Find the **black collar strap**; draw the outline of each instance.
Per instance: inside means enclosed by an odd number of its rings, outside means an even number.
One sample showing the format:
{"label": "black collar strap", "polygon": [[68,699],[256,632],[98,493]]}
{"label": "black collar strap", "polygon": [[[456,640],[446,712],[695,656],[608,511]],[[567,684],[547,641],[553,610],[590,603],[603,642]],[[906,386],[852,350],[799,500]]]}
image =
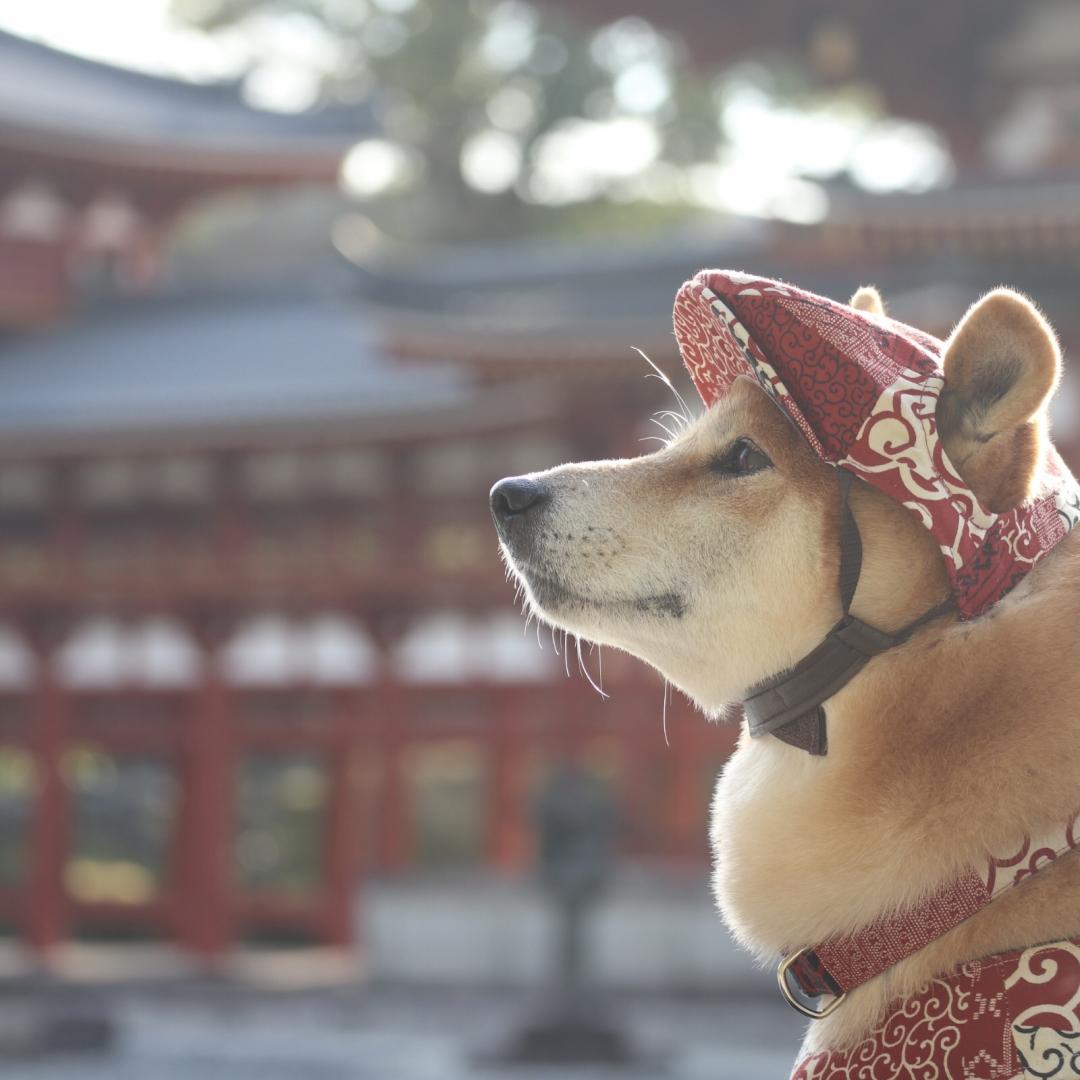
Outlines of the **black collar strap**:
{"label": "black collar strap", "polygon": [[823,703],[851,680],[871,658],[906,641],[917,629],[953,608],[952,596],[895,633],[883,632],[850,615],[849,610],[860,576],[862,557],[861,538],[848,501],[853,474],[839,467],[842,518],[840,544],[841,553],[839,581],[843,616],[818,646],[790,669],[755,686],[742,704],[751,736],[756,737],[771,734],[814,755],[824,755],[827,750],[827,729]]}

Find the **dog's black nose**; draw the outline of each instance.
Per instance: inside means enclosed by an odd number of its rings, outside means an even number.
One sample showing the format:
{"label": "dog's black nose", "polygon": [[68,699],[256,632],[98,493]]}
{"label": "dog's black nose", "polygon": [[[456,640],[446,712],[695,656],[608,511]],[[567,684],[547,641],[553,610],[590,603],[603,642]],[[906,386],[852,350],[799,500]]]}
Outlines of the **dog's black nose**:
{"label": "dog's black nose", "polygon": [[538,482],[527,477],[510,477],[500,481],[493,486],[490,493],[490,502],[491,510],[497,524],[504,525],[510,520],[526,513],[547,501],[549,497],[547,490]]}

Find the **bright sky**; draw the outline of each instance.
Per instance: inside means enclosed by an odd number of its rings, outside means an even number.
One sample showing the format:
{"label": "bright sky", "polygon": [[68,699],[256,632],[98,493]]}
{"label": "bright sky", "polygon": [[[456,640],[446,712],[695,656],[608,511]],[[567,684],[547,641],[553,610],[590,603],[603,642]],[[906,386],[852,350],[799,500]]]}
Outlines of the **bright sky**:
{"label": "bright sky", "polygon": [[242,64],[246,53],[240,41],[225,36],[217,39],[173,25],[168,17],[169,0],[0,0],[0,28],[85,56],[146,71],[202,80],[208,80],[235,74]]}

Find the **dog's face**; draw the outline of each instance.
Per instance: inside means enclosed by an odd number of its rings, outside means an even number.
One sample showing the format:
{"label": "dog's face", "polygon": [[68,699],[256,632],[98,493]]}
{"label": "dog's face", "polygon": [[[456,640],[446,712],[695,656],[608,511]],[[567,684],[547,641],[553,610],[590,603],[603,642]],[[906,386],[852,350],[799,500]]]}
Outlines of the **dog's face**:
{"label": "dog's face", "polygon": [[536,613],[556,626],[599,643],[617,646],[651,663],[707,709],[738,699],[753,682],[788,665],[814,645],[837,617],[835,536],[837,501],[835,471],[823,463],[764,391],[749,379],[739,379],[725,399],[659,451],[634,459],[574,464],[500,482],[492,491],[492,510],[506,560],[522,584]]}
{"label": "dog's face", "polygon": [[[583,638],[624,649],[652,664],[709,712],[742,698],[754,684],[789,667],[816,646],[841,614],[838,584],[840,505],[837,476],[754,379],[740,377],[716,405],[658,452],[633,459],[565,465],[543,472],[503,480],[492,489],[491,505],[505,557],[537,615]],[[1057,378],[1060,362],[1051,330],[1026,299],[1000,289],[974,305],[947,343],[944,359],[945,387],[937,419],[942,446],[984,506],[1001,513],[1028,497],[1045,450],[1045,406]],[[896,630],[948,595],[944,563],[931,534],[898,502],[862,483],[851,492],[864,550],[863,572],[851,611],[883,630]]]}

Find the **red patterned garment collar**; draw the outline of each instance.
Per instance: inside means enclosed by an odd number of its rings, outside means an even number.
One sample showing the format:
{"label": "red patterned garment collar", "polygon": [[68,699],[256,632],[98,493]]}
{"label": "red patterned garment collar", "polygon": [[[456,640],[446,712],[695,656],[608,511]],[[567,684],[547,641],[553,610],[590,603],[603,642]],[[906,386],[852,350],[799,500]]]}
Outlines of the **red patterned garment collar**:
{"label": "red patterned garment collar", "polygon": [[1080,521],[1080,488],[1052,447],[1047,450],[1036,495],[1025,504],[999,515],[983,507],[946,458],[937,434],[936,408],[943,385],[941,340],[886,317],[854,309],[780,282],[732,271],[703,271],[680,289],[675,302],[674,323],[682,357],[706,406],[721,398],[738,375],[752,375],[789,416],[824,462],[844,467],[906,506],[934,534],[944,556],[961,617],[976,617],[1003,596]]}
{"label": "red patterned garment collar", "polygon": [[1001,954],[968,963],[948,975],[928,982],[917,994],[893,1003],[883,1021],[863,1041],[846,1051],[812,1053],[798,1061],[790,1080],[1047,1080],[1076,1080],[1080,1075],[1080,939],[1070,939]]}
{"label": "red patterned garment collar", "polygon": [[[1024,1076],[1080,1077],[1080,938],[979,959],[934,980],[912,997],[893,1003],[884,1021],[859,1045],[848,1050],[807,1055],[792,1075],[799,1080],[826,1080],[928,1077],[1003,1080]],[[854,934],[835,938],[788,957],[780,966],[780,985],[788,1001],[809,1016],[827,1015],[851,991],[918,951],[979,911],[1006,890],[1021,885],[1065,853],[1080,847],[1079,814],[1033,838],[1026,837],[1016,850],[1001,856],[989,855],[980,871],[973,869],[914,908],[877,920]],[[822,996],[827,1004],[819,1009],[809,1003]]]}
{"label": "red patterned garment collar", "polygon": [[[929,944],[991,903],[1000,893],[1023,883],[1064,854],[1080,846],[1080,813],[1034,837],[1026,836],[1017,850],[1000,856],[989,854],[981,869],[971,869],[914,907],[878,919],[852,934],[834,937],[812,948],[789,955],[781,963],[778,974],[782,992],[791,1005],[811,1018],[826,1015],[850,992]],[[826,1005],[813,1007],[805,999],[824,998]]]}

